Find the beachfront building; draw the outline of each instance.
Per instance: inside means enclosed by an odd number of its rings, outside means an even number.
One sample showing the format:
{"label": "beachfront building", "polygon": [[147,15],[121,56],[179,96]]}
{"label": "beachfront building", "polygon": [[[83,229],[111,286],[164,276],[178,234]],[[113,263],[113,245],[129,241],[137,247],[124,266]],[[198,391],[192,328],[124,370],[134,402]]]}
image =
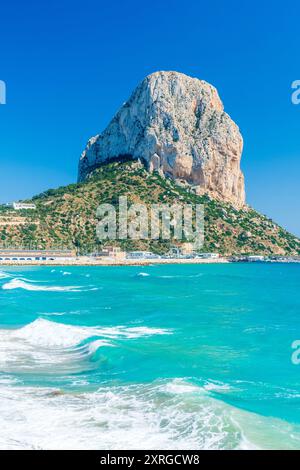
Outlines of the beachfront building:
{"label": "beachfront building", "polygon": [[12,205],[13,209],[16,210],[35,210],[37,205],[29,203],[25,203],[13,202]]}
{"label": "beachfront building", "polygon": [[147,259],[155,259],[160,258],[159,255],[157,255],[151,252],[143,251],[135,251],[131,252],[128,252],[126,257],[128,258],[126,259],[140,259],[138,260]]}
{"label": "beachfront building", "polygon": [[53,261],[57,260],[64,261],[70,260],[75,258],[75,253],[73,250],[53,249],[46,250],[14,249],[0,249],[0,261]]}
{"label": "beachfront building", "polygon": [[265,257],[260,255],[251,255],[247,257],[247,261],[250,262],[261,262],[265,261]]}
{"label": "beachfront building", "polygon": [[181,248],[177,246],[172,246],[174,247],[171,247],[169,254],[171,258],[177,258],[181,257],[182,253]]}
{"label": "beachfront building", "polygon": [[184,255],[190,255],[194,253],[194,244],[190,242],[185,242],[181,244],[181,253]]}
{"label": "beachfront building", "polygon": [[184,242],[179,245],[175,245],[170,248],[169,255],[173,258],[193,257],[195,253],[194,250],[194,244],[189,242]]}
{"label": "beachfront building", "polygon": [[126,255],[127,254],[123,251],[122,251],[120,247],[114,246],[105,246],[100,252],[94,253],[92,255],[93,257],[100,258],[107,257],[119,260],[125,259]]}
{"label": "beachfront building", "polygon": [[208,259],[218,259],[220,257],[219,253],[199,253],[198,255],[197,253],[197,258]]}

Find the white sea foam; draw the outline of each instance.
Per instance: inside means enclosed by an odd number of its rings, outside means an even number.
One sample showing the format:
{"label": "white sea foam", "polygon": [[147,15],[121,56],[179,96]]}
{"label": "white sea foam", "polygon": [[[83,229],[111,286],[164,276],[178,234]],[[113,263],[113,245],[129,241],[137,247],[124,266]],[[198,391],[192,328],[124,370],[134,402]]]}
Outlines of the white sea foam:
{"label": "white sea foam", "polygon": [[99,339],[88,343],[87,347],[89,351],[91,354],[95,353],[98,349],[104,346],[111,347],[115,346],[108,341]]}
{"label": "white sea foam", "polygon": [[1,375],[0,378],[0,386],[7,385],[15,385],[19,383],[19,381],[16,377],[6,376]]}
{"label": "white sea foam", "polygon": [[54,347],[68,348],[73,347],[79,344],[84,340],[93,335],[89,332],[89,328],[82,328],[70,325],[67,325],[54,322],[39,318],[33,322],[17,330],[13,330],[13,336],[16,338],[25,340],[31,344],[37,346],[41,346],[50,348]]}
{"label": "white sea foam", "polygon": [[139,277],[147,277],[151,275],[149,273],[141,272],[136,275]]}
{"label": "white sea foam", "polygon": [[175,279],[192,278],[198,278],[203,276],[203,273],[196,273],[198,274],[186,275],[182,274],[178,275],[159,275],[156,277],[163,279]]}
{"label": "white sea foam", "polygon": [[53,316],[62,316],[66,314],[68,312],[41,312],[40,315]]}
{"label": "white sea foam", "polygon": [[203,388],[208,391],[214,391],[219,392],[231,390],[231,387],[227,384],[212,382],[207,382],[209,383],[205,384]]}
{"label": "white sea foam", "polygon": [[[129,386],[102,387],[96,392],[68,394],[56,389],[49,389],[0,387],[0,449],[120,449],[226,449],[271,448],[299,448],[299,431],[282,421],[264,417],[240,410],[210,397],[204,393],[197,393],[197,388],[187,382],[174,380],[167,383],[142,384]],[[80,388],[87,384],[74,382]],[[166,393],[167,389],[173,390],[173,394]],[[185,388],[187,395],[181,392]]]}
{"label": "white sea foam", "polygon": [[4,279],[12,277],[11,276],[9,273],[0,271],[0,279]]}
{"label": "white sea foam", "polygon": [[57,316],[72,315],[80,315],[85,313],[85,310],[70,310],[68,311],[53,311],[41,312],[37,312],[39,316],[41,315],[49,317],[50,316]]}
{"label": "white sea foam", "polygon": [[17,278],[15,278],[10,281],[2,285],[2,290],[9,290],[22,289],[28,291],[38,291],[61,292],[79,292],[98,289],[99,288],[90,288],[84,289],[80,286],[58,286],[40,285],[36,285],[32,283],[33,281],[27,282],[24,280]]}
{"label": "white sea foam", "polygon": [[49,365],[53,364],[57,366],[64,367],[63,371],[80,371],[91,366],[83,363],[88,357],[96,352],[99,348],[116,345],[114,341],[120,339],[133,339],[146,336],[171,333],[167,330],[143,327],[136,327],[130,328],[122,326],[112,327],[83,327],[59,323],[40,318],[22,328],[14,329],[0,329],[0,370],[7,372],[42,370],[46,373],[53,373],[53,369]]}
{"label": "white sea foam", "polygon": [[89,338],[97,336],[108,339],[116,339],[124,337],[130,339],[138,338],[144,336],[170,334],[171,330],[143,327],[127,327],[123,326],[109,327],[92,327],[76,326],[59,323],[40,318],[33,322],[17,330],[11,330],[16,337],[24,339],[36,345],[42,345],[48,347],[72,347],[77,345]]}
{"label": "white sea foam", "polygon": [[176,379],[166,384],[164,389],[167,393],[176,394],[180,394],[193,393],[197,392],[198,393],[202,392],[202,389],[198,387],[197,386],[185,381],[182,379]]}

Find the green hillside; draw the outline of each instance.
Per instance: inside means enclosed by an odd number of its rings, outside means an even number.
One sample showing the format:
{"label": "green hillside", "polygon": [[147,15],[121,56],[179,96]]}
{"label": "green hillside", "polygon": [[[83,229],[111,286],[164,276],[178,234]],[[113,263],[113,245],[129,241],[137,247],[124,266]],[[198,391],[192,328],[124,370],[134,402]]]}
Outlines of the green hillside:
{"label": "green hillside", "polygon": [[[242,210],[237,210],[227,204],[212,200],[205,196],[197,196],[192,190],[156,173],[148,173],[140,162],[111,162],[95,170],[86,182],[49,190],[31,199],[36,205],[36,210],[16,211],[2,206],[0,210],[0,240],[2,246],[27,246],[45,248],[62,246],[67,247],[75,247],[82,254],[92,252],[98,244],[96,234],[96,210],[99,204],[105,202],[117,205],[119,196],[127,195],[129,203],[141,202],[146,204],[159,203],[175,204],[179,202],[192,204],[203,203],[205,208],[205,245],[202,251],[215,251],[225,254],[255,253],[260,254],[280,254],[295,255],[300,253],[300,240],[286,231],[271,220],[248,207]],[[134,241],[128,240],[117,244],[127,250],[138,249],[148,249],[158,253],[168,252],[173,242],[160,240],[155,241],[147,240]]]}

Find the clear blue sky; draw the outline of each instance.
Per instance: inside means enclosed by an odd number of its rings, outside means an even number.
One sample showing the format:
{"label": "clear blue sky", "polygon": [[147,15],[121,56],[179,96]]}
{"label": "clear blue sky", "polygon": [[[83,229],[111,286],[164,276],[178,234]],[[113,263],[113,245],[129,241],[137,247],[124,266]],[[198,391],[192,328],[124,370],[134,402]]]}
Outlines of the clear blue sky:
{"label": "clear blue sky", "polygon": [[150,2],[133,0],[87,0],[17,1],[1,2],[0,51],[0,79],[7,83],[7,104],[0,107],[0,202],[26,198],[43,190],[76,181],[78,159],[89,137],[102,131],[120,105],[126,100],[138,82],[150,73],[159,70],[176,70],[209,81],[217,87],[227,111],[240,127],[245,141],[242,166],[246,179],[247,201],[300,236],[299,206],[300,202],[300,106],[291,105],[291,82],[300,78],[299,58],[300,28],[299,2],[251,1],[154,0]]}

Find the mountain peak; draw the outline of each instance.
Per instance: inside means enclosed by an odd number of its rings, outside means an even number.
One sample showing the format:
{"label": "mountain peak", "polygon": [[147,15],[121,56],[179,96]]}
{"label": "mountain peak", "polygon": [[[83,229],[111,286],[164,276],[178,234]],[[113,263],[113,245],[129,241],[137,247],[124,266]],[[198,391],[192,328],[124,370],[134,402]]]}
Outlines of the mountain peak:
{"label": "mountain peak", "polygon": [[243,141],[238,127],[224,111],[223,104],[215,87],[206,82],[175,71],[158,71],[147,76],[137,87],[129,99],[119,110],[103,133],[91,138],[80,159],[78,180],[82,181],[96,168],[105,162],[126,156],[144,161],[150,171],[158,171],[161,175],[165,175],[193,186],[197,194],[207,194],[211,197],[231,203],[234,207],[242,207],[245,203],[244,180],[240,167],[240,162],[243,145]]}

